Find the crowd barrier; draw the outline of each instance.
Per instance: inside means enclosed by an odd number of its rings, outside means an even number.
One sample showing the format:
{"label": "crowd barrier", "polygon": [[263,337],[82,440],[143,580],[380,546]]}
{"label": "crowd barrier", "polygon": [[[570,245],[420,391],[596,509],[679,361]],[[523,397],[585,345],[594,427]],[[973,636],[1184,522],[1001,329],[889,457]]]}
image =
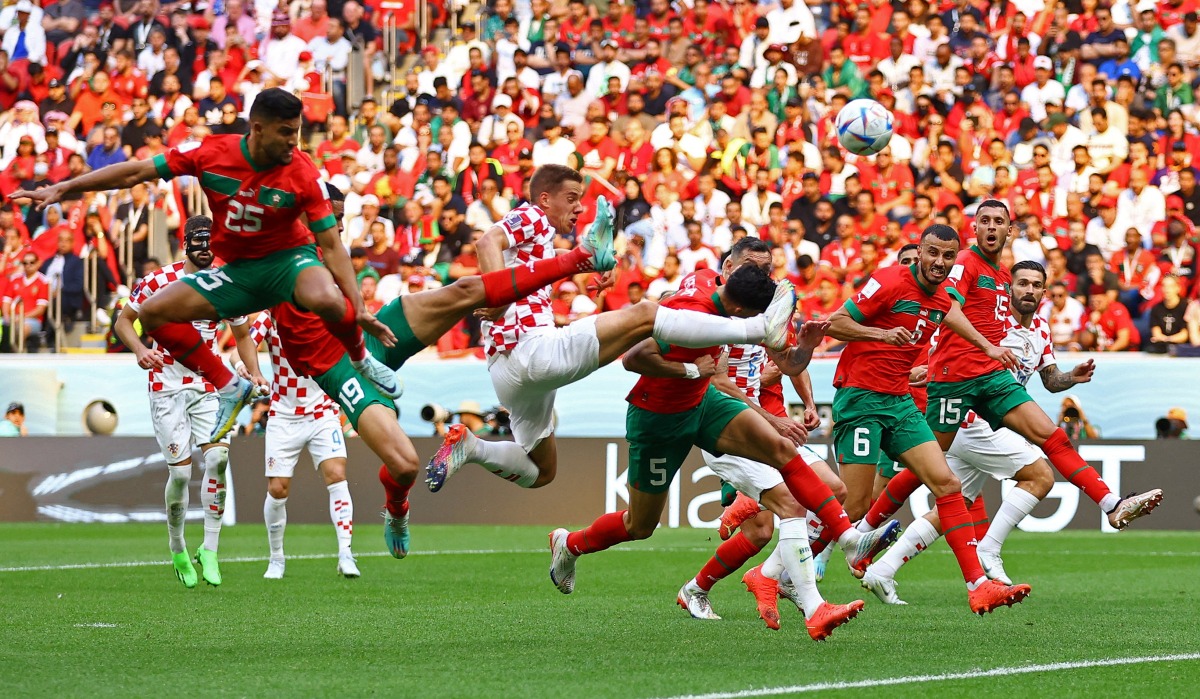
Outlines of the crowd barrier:
{"label": "crowd barrier", "polygon": [[[163,501],[165,463],[153,438],[43,438],[5,439],[0,454],[0,521],[81,522],[164,522]],[[466,466],[437,494],[429,493],[419,479],[411,494],[414,524],[581,525],[606,512],[625,509],[628,492],[626,486],[627,454],[623,440],[559,439],[559,470],[555,481],[542,489],[523,490],[474,466]],[[1136,524],[1138,529],[1196,530],[1200,523],[1195,501],[1200,492],[1195,447],[1179,440],[1150,442],[1109,440],[1084,444],[1080,450],[1116,492],[1125,493],[1159,487],[1166,493],[1162,506],[1149,518]],[[704,466],[698,450],[694,450],[672,486],[662,524],[669,527],[713,528],[720,513],[718,479]],[[263,438],[239,437],[232,441],[226,517],[230,523],[260,524],[265,487]],[[1061,480],[1021,527],[1027,531],[1052,532],[1069,528],[1111,531],[1097,508],[1074,487]],[[379,461],[360,440],[349,440],[348,478],[359,521],[376,522],[382,493],[377,477]],[[328,491],[305,453],[297,467],[288,502],[288,522],[328,523]],[[905,522],[928,511],[933,500],[923,489],[899,515]],[[999,505],[1002,490],[1013,483],[990,483],[984,494],[992,513]],[[438,441],[427,438],[414,440],[423,464],[436,450]],[[201,520],[200,498],[193,494],[189,520]],[[193,468],[192,492],[197,493],[201,468]],[[819,454],[826,454],[827,444],[814,444]]]}
{"label": "crowd barrier", "polygon": [[[29,433],[40,435],[87,435],[81,416],[85,407],[98,399],[114,406],[118,415],[117,436],[151,436],[153,432],[146,390],[146,376],[130,354],[59,356],[50,355],[0,356],[0,405],[19,400],[26,406]],[[1104,438],[1153,439],[1155,422],[1172,407],[1182,407],[1196,420],[1200,420],[1200,358],[1179,358],[1113,353],[1061,355],[1058,366],[1065,370],[1086,359],[1095,359],[1097,368],[1093,381],[1068,392],[1079,398],[1088,419],[1100,428]],[[422,357],[414,358],[399,372],[407,387],[399,401],[400,423],[411,436],[432,436],[433,427],[419,418],[421,406],[435,402],[452,409],[464,400],[478,401],[485,409],[497,402],[484,361],[470,359],[448,361]],[[638,378],[616,362],[577,383],[557,391],[557,433],[564,437],[616,437],[624,435],[626,405],[624,398]],[[810,367],[816,401],[827,406],[833,399],[832,379],[837,359],[815,358]],[[1048,394],[1035,376],[1030,385],[1031,394],[1052,418],[1057,418],[1064,394]],[[266,354],[259,356],[264,375],[271,375]],[[786,384],[787,399],[795,404],[798,400],[791,386]]]}

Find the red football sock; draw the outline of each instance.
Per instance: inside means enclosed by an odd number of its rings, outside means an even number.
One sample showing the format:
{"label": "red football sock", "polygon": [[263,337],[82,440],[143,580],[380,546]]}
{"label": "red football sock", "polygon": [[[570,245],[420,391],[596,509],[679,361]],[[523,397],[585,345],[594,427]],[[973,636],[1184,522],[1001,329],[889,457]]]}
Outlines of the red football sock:
{"label": "red football sock", "polygon": [[379,472],[379,479],[385,490],[385,509],[395,517],[403,517],[409,510],[408,494],[413,484],[403,485],[393,478],[385,465],[381,465]]}
{"label": "red football sock", "polygon": [[1040,446],[1053,466],[1071,483],[1081,490],[1098,505],[1111,491],[1095,470],[1087,464],[1072,446],[1064,430],[1059,428]]}
{"label": "red football sock", "polygon": [[830,489],[804,460],[799,454],[779,471],[793,497],[806,509],[817,517],[824,525],[830,541],[837,541],[843,533],[850,528],[850,523],[842,507]]}
{"label": "red football sock", "polygon": [[485,305],[490,308],[500,307],[515,302],[560,279],[579,273],[592,271],[590,254],[582,248],[575,248],[569,252],[550,259],[537,261],[530,264],[513,267],[481,275],[485,291]]}
{"label": "red football sock", "polygon": [[577,555],[599,552],[620,543],[632,540],[623,521],[625,511],[620,511],[603,515],[595,520],[591,525],[582,530],[570,533],[567,538],[567,548],[570,553]]}
{"label": "red football sock", "polygon": [[976,552],[976,541],[971,519],[961,493],[954,493],[936,499],[936,506],[941,525],[943,535],[954,553],[966,582],[972,583],[985,576],[980,566]]}
{"label": "red football sock", "polygon": [[977,540],[982,540],[986,535],[990,523],[983,495],[980,493],[968,508],[968,512],[973,523],[974,532]]}
{"label": "red football sock", "polygon": [[817,539],[811,543],[811,550],[814,556],[822,553],[832,542],[828,527],[823,527]]}
{"label": "red football sock", "polygon": [[219,389],[229,385],[235,378],[228,366],[212,352],[197,329],[190,323],[168,323],[148,333],[154,340],[170,354],[172,358],[194,372],[202,376]]}
{"label": "red football sock", "polygon": [[757,546],[740,531],[719,546],[714,555],[704,566],[696,577],[697,585],[706,591],[711,589],[715,583],[740,569],[743,565],[762,550],[762,546]]}
{"label": "red football sock", "polygon": [[877,528],[893,516],[913,493],[922,485],[918,477],[909,469],[902,469],[888,483],[884,491],[872,506],[864,519],[870,528]]}
{"label": "red football sock", "polygon": [[358,325],[355,311],[349,299],[344,299],[346,309],[342,318],[334,322],[324,321],[325,327],[344,347],[353,361],[360,361],[366,358],[367,354],[361,329]]}

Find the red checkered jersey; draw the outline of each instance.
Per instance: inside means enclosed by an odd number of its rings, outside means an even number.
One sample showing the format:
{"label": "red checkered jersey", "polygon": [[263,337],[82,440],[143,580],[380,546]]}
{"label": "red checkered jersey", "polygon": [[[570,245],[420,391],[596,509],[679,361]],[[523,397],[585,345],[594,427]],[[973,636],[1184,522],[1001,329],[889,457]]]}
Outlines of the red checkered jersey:
{"label": "red checkered jersey", "polygon": [[27,314],[35,308],[47,306],[49,298],[49,280],[38,271],[31,278],[20,272],[13,275],[6,280],[0,278],[0,295],[4,302],[15,302],[19,299],[22,303],[23,312]]}
{"label": "red checkered jersey", "polygon": [[[540,207],[527,203],[513,210],[498,224],[504,232],[508,241],[508,247],[504,252],[505,267],[513,267],[555,257],[554,244],[555,230]],[[522,335],[536,331],[552,331],[555,326],[551,308],[550,287],[546,286],[525,298],[511,305],[500,321],[488,324],[484,329],[488,356],[509,351],[516,347]]]}
{"label": "red checkered jersey", "polygon": [[[313,242],[313,233],[332,228],[336,224],[325,188],[320,182],[320,172],[308,157],[296,148],[288,165],[261,168],[252,161],[249,153],[247,137],[234,135],[213,135],[200,142],[184,143],[152,159],[160,177],[167,179],[184,175],[197,177],[212,209],[213,226],[211,247],[214,255],[227,262],[247,258],[257,258]],[[300,222],[301,215],[307,216],[307,224]]]}
{"label": "red checkered jersey", "polygon": [[914,335],[909,345],[899,347],[876,341],[849,341],[839,359],[834,378],[835,387],[855,387],[892,395],[906,395],[910,392],[909,377],[912,367],[920,362],[934,332],[942,322],[952,300],[944,289],[927,287],[919,278],[916,267],[894,266],[877,271],[857,295],[847,300],[843,307],[855,321],[864,326],[883,329],[906,328]]}
{"label": "red checkered jersey", "polygon": [[[1011,285],[1011,274],[986,258],[977,246],[961,251],[943,287],[951,297],[959,302],[968,321],[985,339],[994,345],[1000,345],[1007,334]],[[949,330],[940,337],[929,361],[930,382],[955,382],[982,376],[1004,368],[999,362],[991,359],[956,333]]]}
{"label": "red checkered jersey", "polygon": [[250,329],[251,339],[257,344],[267,341],[272,370],[270,417],[280,416],[289,417],[309,417],[313,419],[320,419],[328,415],[338,415],[338,407],[308,375],[296,371],[286,357],[282,356],[282,345],[270,311],[265,311],[256,318]]}
{"label": "red checkered jersey", "polygon": [[[729,376],[748,398],[772,414],[778,417],[787,417],[787,412],[783,397],[783,381],[766,386],[761,386],[761,376],[770,359],[765,348],[759,345],[731,345],[728,351],[728,368]],[[796,341],[796,333],[794,324],[789,330],[789,346],[794,345]]]}
{"label": "red checkered jersey", "polygon": [[[627,401],[635,406],[655,413],[670,414],[683,412],[694,408],[700,404],[711,382],[709,377],[695,379],[652,377],[642,376],[627,396]],[[723,280],[713,270],[701,269],[683,278],[678,292],[662,302],[663,306],[701,312],[713,315],[726,315],[716,290]],[[707,355],[717,361],[722,350],[720,346],[705,348],[685,348],[667,345],[660,343],[664,358],[671,361],[692,363],[699,357]]]}
{"label": "red checkered jersey", "polygon": [[[150,392],[168,393],[186,389],[210,391],[216,390],[207,381],[184,366],[176,362],[167,351],[151,339],[151,347],[162,353],[164,366],[160,370],[153,369],[148,372]],[[187,275],[184,268],[187,261],[179,261],[146,276],[139,280],[132,291],[128,305],[135,313],[140,311],[142,304],[161,289]],[[209,350],[216,353],[217,349],[215,341],[218,322],[205,320],[192,322],[193,326],[199,331]],[[229,320],[234,326],[246,323],[245,317]]]}
{"label": "red checkered jersey", "polygon": [[290,303],[282,303],[269,310],[280,344],[281,357],[286,359],[297,374],[307,376],[319,376],[337,364],[345,353],[343,345],[329,333],[321,319],[313,313],[300,310]]}

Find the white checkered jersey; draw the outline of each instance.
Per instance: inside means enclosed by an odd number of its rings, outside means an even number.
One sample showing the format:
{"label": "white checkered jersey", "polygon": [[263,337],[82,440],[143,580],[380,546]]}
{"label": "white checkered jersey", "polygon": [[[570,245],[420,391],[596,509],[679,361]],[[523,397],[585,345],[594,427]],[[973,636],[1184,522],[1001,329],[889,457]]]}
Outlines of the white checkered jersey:
{"label": "white checkered jersey", "polygon": [[728,375],[753,403],[760,404],[760,388],[761,376],[767,357],[766,349],[760,345],[730,345],[728,355]]}
{"label": "white checkered jersey", "polygon": [[[153,369],[148,372],[149,391],[163,393],[172,392],[185,389],[211,391],[216,390],[209,382],[175,360],[165,349],[161,347],[150,338],[150,347],[162,352],[164,367],[158,370]],[[144,277],[137,282],[131,294],[128,306],[135,312],[140,312],[142,304],[161,289],[187,275],[184,269],[185,261],[178,261]],[[217,354],[216,339],[219,322],[209,321],[196,321],[192,324],[199,332],[210,350]],[[246,322],[245,317],[229,320],[232,325],[239,325]]]}
{"label": "white checkered jersey", "polygon": [[[554,248],[555,231],[542,210],[535,205],[527,203],[518,207],[507,214],[498,225],[505,231],[509,246],[504,252],[505,265],[509,268],[551,258],[556,254]],[[554,329],[554,322],[549,285],[511,305],[502,319],[498,322],[485,324],[484,331],[488,356],[509,351],[516,347],[522,335],[541,329]]]}
{"label": "white checkered jersey", "polygon": [[250,329],[251,339],[257,344],[266,341],[272,369],[270,416],[323,418],[328,415],[337,415],[339,410],[336,404],[316,383],[313,379],[294,370],[282,352],[281,344],[276,327],[269,311],[263,311],[256,319]]}

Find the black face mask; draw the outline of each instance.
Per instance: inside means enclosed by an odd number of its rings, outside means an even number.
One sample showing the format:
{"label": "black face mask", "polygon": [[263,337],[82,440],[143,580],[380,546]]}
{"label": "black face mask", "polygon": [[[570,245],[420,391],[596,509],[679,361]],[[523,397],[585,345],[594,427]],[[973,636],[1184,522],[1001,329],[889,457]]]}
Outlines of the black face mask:
{"label": "black face mask", "polygon": [[185,253],[190,260],[198,267],[204,268],[211,265],[211,256],[207,264],[200,264],[194,257],[198,255],[210,252],[211,231],[205,230],[197,230],[187,237],[185,241]]}

